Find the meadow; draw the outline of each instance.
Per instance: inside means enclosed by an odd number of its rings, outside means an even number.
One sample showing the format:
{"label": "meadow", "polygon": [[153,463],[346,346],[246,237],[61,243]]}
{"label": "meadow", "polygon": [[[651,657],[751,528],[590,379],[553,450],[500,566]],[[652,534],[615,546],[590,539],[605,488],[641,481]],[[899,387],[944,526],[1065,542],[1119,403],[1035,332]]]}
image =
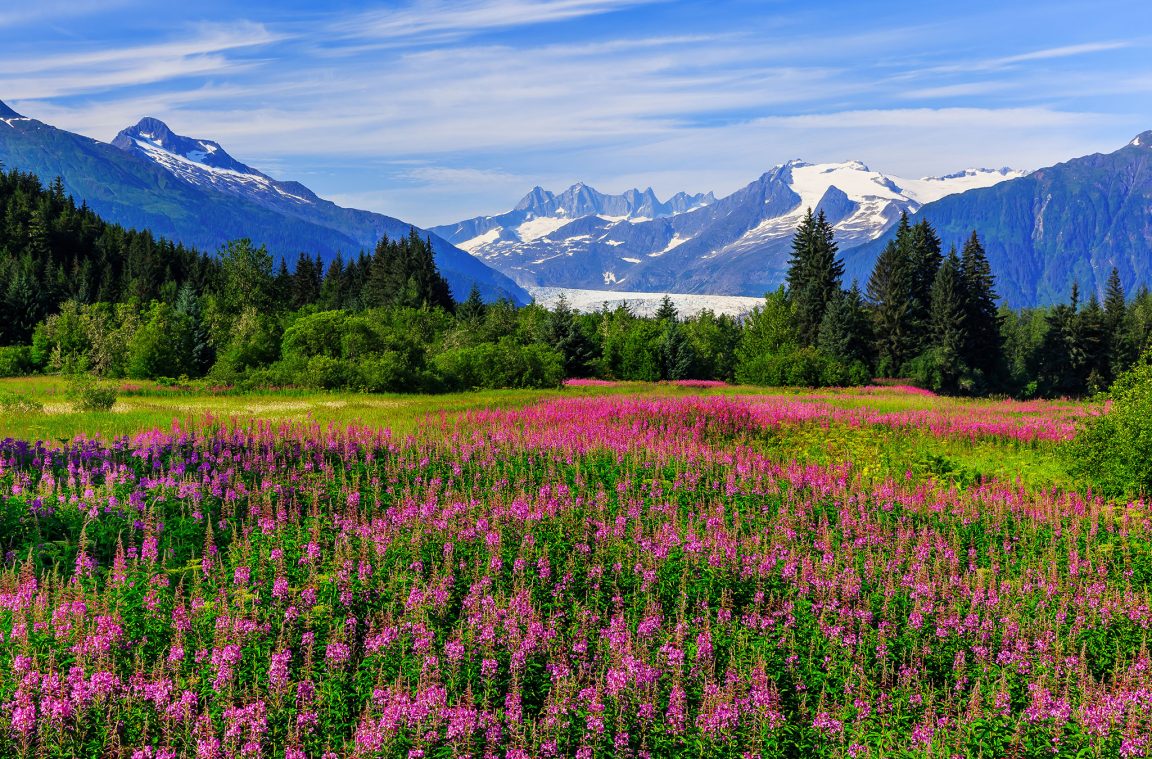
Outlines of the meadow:
{"label": "meadow", "polygon": [[1146,640],[1152,617],[1152,522],[1143,503],[1108,503],[1066,475],[1061,449],[1096,407],[1086,403],[955,400],[904,387],[778,392],[705,383],[577,383],[560,390],[426,396],[185,391],[145,384],[123,389],[111,413],[73,413],[50,377],[1,383],[44,404],[42,414],[5,413],[0,456],[0,756],[200,757],[877,756],[1144,756],[1152,752],[1152,662]]}

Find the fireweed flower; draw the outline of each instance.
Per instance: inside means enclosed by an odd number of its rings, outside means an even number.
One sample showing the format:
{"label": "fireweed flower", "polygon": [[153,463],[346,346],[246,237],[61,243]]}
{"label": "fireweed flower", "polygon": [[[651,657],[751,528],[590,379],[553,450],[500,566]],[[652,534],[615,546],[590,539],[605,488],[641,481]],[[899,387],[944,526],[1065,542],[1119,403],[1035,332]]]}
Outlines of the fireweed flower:
{"label": "fireweed flower", "polygon": [[[961,489],[912,472],[887,480],[863,476],[849,461],[824,464],[775,458],[761,446],[767,430],[869,427],[947,438],[950,445],[1041,446],[1067,438],[1084,408],[1064,403],[973,403],[886,389],[784,396],[562,397],[530,405],[430,418],[403,440],[375,428],[212,421],[124,438],[55,444],[0,441],[0,494],[9,513],[39,521],[37,545],[16,545],[0,578],[0,756],[32,757],[63,734],[78,745],[119,745],[125,756],[157,757],[470,755],[475,756],[666,756],[699,750],[734,756],[768,756],[824,746],[835,755],[944,752],[979,739],[985,756],[1011,754],[1019,744],[1105,756],[1146,755],[1152,724],[1152,666],[1142,644],[1152,620],[1148,599],[1152,524],[1143,502],[1115,505],[1090,494],[981,479]],[[895,394],[901,411],[879,410],[869,402]],[[46,545],[75,547],[56,559]]]}

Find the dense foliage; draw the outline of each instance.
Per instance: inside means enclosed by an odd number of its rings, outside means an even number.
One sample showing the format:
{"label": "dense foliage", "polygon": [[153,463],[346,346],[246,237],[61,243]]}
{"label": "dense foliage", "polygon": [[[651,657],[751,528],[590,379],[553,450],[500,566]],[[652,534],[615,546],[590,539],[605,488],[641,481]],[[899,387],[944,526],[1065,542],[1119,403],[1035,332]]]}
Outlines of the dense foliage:
{"label": "dense foliage", "polygon": [[245,240],[231,242],[211,257],[107,223],[66,196],[58,181],[45,189],[33,175],[0,171],[0,344],[0,376],[42,371],[87,371],[106,377],[153,378],[206,377],[217,384],[415,392],[475,388],[556,386],[567,376],[646,381],[700,379],[767,385],[837,386],[867,383],[873,376],[909,378],[923,387],[951,393],[1033,396],[1080,395],[1102,390],[1152,342],[1152,296],[1145,290],[1129,301],[1114,271],[1102,302],[1093,294],[1084,305],[1075,291],[1069,304],[1017,312],[997,308],[995,280],[975,232],[958,254],[945,255],[931,225],[902,218],[894,238],[883,250],[863,293],[855,284],[845,290],[832,227],[822,214],[808,214],[796,232],[785,288],[767,295],[764,303],[740,320],[706,311],[684,318],[668,299],[652,317],[641,317],[625,306],[578,314],[562,302],[554,310],[483,302],[476,292],[457,304],[435,265],[430,243],[416,236],[381,240],[373,252],[325,263],[302,253],[292,266]]}
{"label": "dense foliage", "polygon": [[1089,420],[1068,450],[1073,470],[1082,478],[1107,494],[1115,496],[1129,495],[1146,497],[1152,493],[1152,353],[1148,353],[1139,364],[1120,376],[1111,388],[1106,412]]}

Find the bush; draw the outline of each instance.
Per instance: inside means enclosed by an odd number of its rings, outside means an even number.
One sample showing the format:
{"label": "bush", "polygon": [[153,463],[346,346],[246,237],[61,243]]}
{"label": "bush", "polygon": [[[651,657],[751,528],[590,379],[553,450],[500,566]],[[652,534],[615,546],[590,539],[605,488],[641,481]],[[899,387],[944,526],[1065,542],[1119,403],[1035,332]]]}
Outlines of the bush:
{"label": "bush", "polygon": [[1102,415],[1091,418],[1068,448],[1070,470],[1090,482],[1100,491],[1110,496],[1132,496],[1152,494],[1152,352],[1146,354],[1141,363],[1118,378],[1110,390],[1110,407]]}
{"label": "bush", "polygon": [[21,376],[31,373],[34,368],[31,353],[31,348],[27,346],[7,346],[0,348],[0,377],[8,377]]}
{"label": "bush", "polygon": [[426,372],[411,364],[404,354],[394,351],[387,351],[379,355],[364,359],[356,365],[356,378],[355,382],[357,389],[368,392],[415,392],[436,390],[437,381]]}
{"label": "bush", "polygon": [[509,337],[496,344],[486,343],[468,348],[458,348],[436,355],[432,364],[450,389],[548,388],[559,387],[564,379],[563,358],[559,352],[538,343],[520,347]]}
{"label": "bush", "polygon": [[11,414],[26,415],[43,413],[44,407],[42,403],[23,395],[9,392],[0,393],[0,408],[4,413]]}
{"label": "bush", "polygon": [[307,366],[299,384],[313,388],[328,390],[344,388],[347,384],[347,379],[349,374],[347,362],[340,359],[322,355],[317,355],[308,360]]}
{"label": "bush", "polygon": [[766,386],[820,387],[827,386],[846,386],[867,384],[872,376],[863,362],[857,361],[847,364],[831,358],[811,347],[786,349],[780,352],[745,358],[737,368],[737,381],[742,384]]}
{"label": "bush", "polygon": [[115,404],[117,396],[115,388],[110,385],[98,382],[94,377],[88,374],[77,374],[70,377],[69,382],[69,387],[66,397],[70,400],[77,411],[86,412],[102,412],[111,410]]}

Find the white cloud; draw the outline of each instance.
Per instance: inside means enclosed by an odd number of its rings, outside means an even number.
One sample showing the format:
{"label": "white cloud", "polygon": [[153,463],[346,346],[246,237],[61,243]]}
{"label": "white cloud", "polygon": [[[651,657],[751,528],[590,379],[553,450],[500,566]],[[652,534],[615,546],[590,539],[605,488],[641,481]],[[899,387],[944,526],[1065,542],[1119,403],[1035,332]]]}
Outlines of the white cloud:
{"label": "white cloud", "polygon": [[354,37],[367,37],[391,40],[399,39],[409,44],[423,37],[443,40],[472,35],[489,30],[557,22],[606,13],[663,0],[452,0],[420,0],[403,8],[392,10],[376,10],[360,14],[332,25],[332,31]]}
{"label": "white cloud", "polygon": [[1032,61],[1069,57],[1108,51],[1129,47],[1132,43],[1125,41],[1112,41],[1110,42],[1099,42],[1069,45],[1038,50],[996,59],[993,63],[1003,65]]}
{"label": "white cloud", "polygon": [[[429,224],[506,210],[535,183],[560,189],[579,179],[611,192],[650,184],[664,197],[678,190],[731,192],[788,157],[818,161],[859,158],[886,172],[908,176],[942,173],[972,165],[1035,167],[1095,149],[1115,148],[1144,128],[1138,116],[1100,115],[1099,93],[1147,92],[1152,85],[1138,69],[1107,77],[1087,66],[1059,72],[1043,63],[1137,46],[1137,42],[1095,41],[1016,52],[961,39],[944,25],[908,27],[844,25],[817,33],[810,19],[773,16],[761,25],[724,30],[646,25],[592,34],[557,35],[546,45],[530,27],[607,14],[659,0],[413,0],[392,9],[348,14],[333,21],[282,26],[251,23],[194,27],[185,36],[118,48],[46,47],[43,55],[0,50],[0,96],[30,116],[106,140],[145,114],[164,118],[179,133],[220,140],[236,158],[282,177],[299,179],[336,200]],[[943,98],[964,98],[982,108],[925,108]],[[516,28],[521,33],[483,36]]]}
{"label": "white cloud", "polygon": [[162,42],[109,49],[104,48],[41,56],[18,55],[0,59],[0,75],[4,80],[4,95],[14,100],[29,99],[47,99],[79,94],[108,92],[128,87],[159,83],[186,77],[225,72],[231,77],[239,73],[249,64],[227,56],[228,52],[268,45],[284,38],[259,24],[245,23],[226,26],[209,25],[199,26],[189,37]]}
{"label": "white cloud", "polygon": [[25,26],[46,21],[58,21],[68,18],[73,18],[105,13],[111,9],[125,5],[129,0],[102,0],[98,3],[91,0],[39,0],[35,2],[22,3],[17,6],[0,9],[0,28]]}

